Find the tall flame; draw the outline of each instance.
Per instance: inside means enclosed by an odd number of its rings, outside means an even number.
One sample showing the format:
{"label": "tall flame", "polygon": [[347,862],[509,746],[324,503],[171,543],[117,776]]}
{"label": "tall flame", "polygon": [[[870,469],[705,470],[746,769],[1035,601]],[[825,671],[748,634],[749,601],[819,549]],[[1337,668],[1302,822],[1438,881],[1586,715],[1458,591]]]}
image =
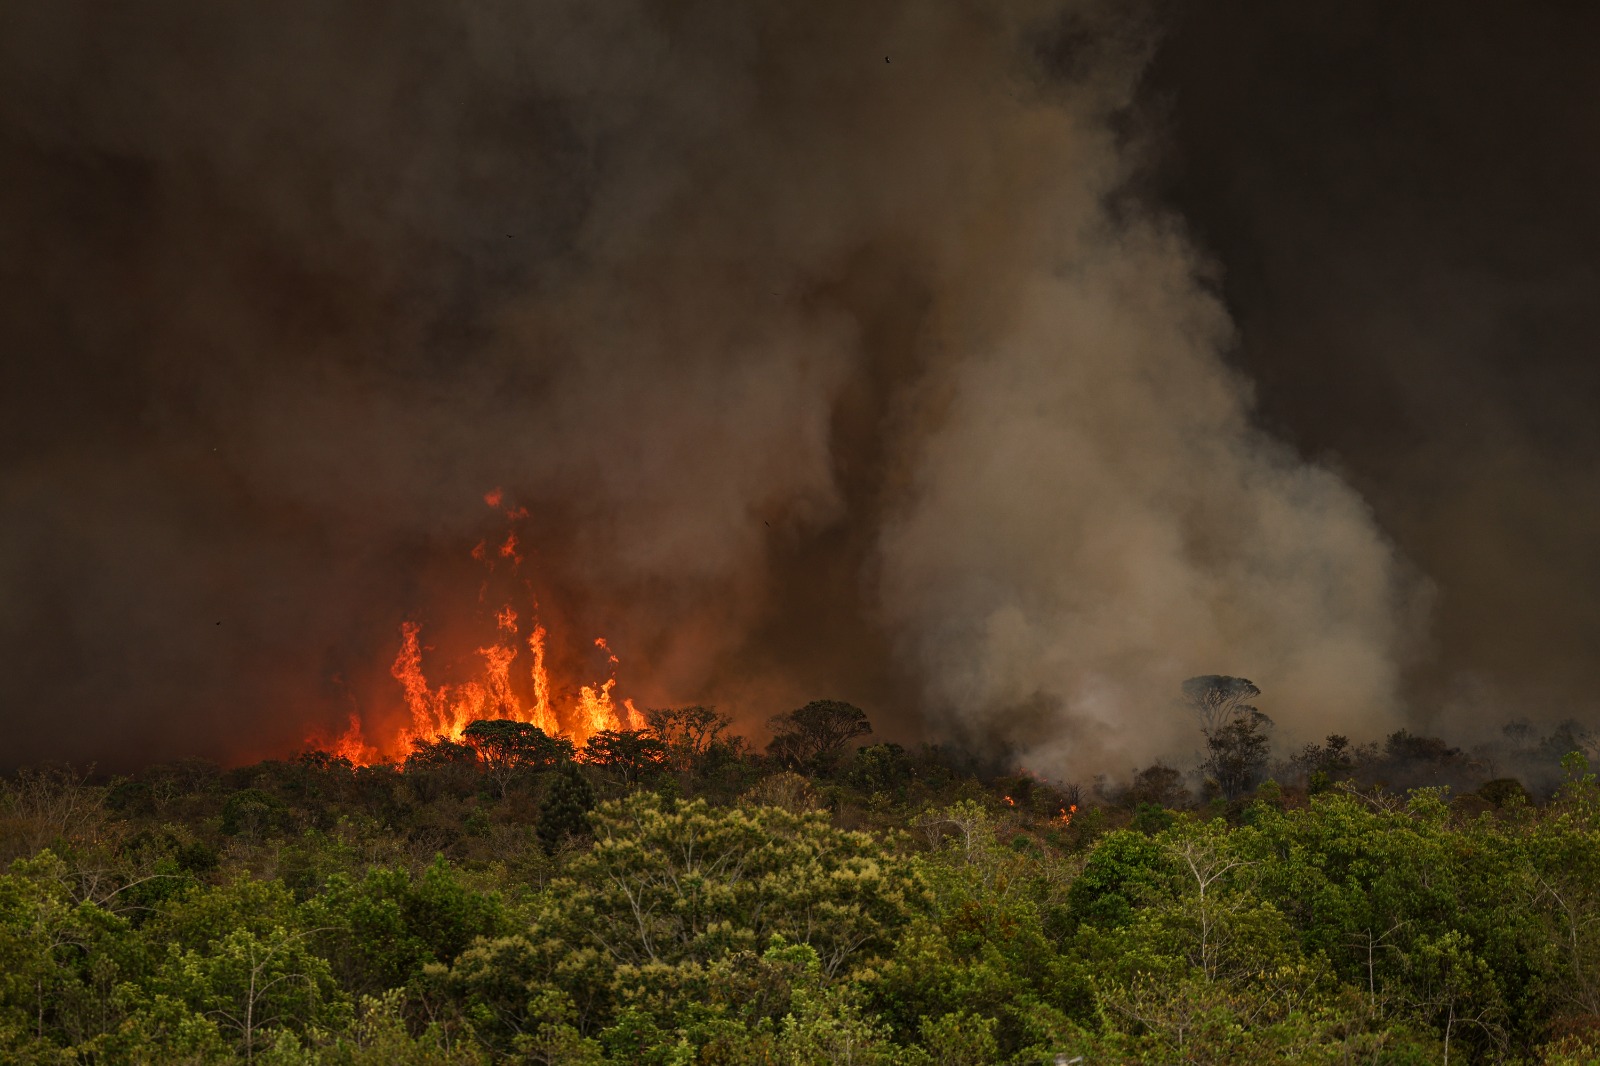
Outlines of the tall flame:
{"label": "tall flame", "polygon": [[[522,615],[508,602],[493,612],[494,638],[475,650],[483,662],[475,677],[456,683],[430,684],[425,672],[421,625],[411,620],[400,624],[401,644],[389,671],[399,685],[410,722],[379,738],[366,734],[361,716],[351,714],[348,730],[333,742],[320,744],[359,766],[377,762],[381,756],[402,757],[414,742],[444,738],[459,742],[472,722],[487,719],[507,719],[531,724],[551,735],[564,735],[580,745],[597,731],[636,728],[643,722],[631,699],[615,699],[619,659],[602,636],[593,643],[605,656],[607,677],[590,684],[579,685],[568,706],[560,707],[546,666],[547,628],[530,612],[525,631]],[[470,554],[489,569],[506,559],[515,574],[524,557],[514,528],[494,551],[481,540]],[[484,495],[485,503],[501,511],[505,493],[498,488]],[[524,508],[502,510],[512,522],[528,516]],[[524,647],[527,653],[526,674],[517,668]]]}

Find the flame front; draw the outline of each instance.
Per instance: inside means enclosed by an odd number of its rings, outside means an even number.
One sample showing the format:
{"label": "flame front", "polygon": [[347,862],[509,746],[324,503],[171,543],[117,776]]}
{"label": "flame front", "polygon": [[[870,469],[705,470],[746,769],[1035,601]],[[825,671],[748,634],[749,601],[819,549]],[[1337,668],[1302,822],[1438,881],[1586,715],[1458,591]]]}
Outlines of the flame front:
{"label": "flame front", "polygon": [[[559,706],[546,664],[547,630],[530,611],[526,625],[516,608],[508,602],[494,612],[494,639],[475,650],[482,663],[474,678],[453,684],[431,685],[425,673],[421,624],[409,620],[400,626],[401,642],[389,672],[399,684],[410,722],[389,731],[388,737],[374,737],[367,730],[373,726],[352,713],[347,731],[335,741],[319,744],[358,765],[369,765],[384,756],[403,757],[415,742],[443,738],[459,742],[471,722],[488,719],[507,719],[531,724],[551,735],[564,735],[580,746],[598,731],[637,728],[643,723],[631,700],[615,698],[619,659],[602,636],[593,643],[604,654],[607,677],[579,687],[566,706]],[[506,561],[514,574],[525,559],[514,528],[494,550],[481,541],[471,552],[473,558],[490,569]],[[505,494],[498,488],[483,496],[486,503],[499,510]],[[525,509],[503,511],[514,522],[528,515]]]}

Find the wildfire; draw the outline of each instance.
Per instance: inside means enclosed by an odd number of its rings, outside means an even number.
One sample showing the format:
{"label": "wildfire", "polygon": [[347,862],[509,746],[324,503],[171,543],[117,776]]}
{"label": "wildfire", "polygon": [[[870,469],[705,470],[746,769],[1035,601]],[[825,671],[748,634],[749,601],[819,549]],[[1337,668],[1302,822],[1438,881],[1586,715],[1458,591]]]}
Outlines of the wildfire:
{"label": "wildfire", "polygon": [[[531,724],[551,735],[564,735],[580,746],[597,731],[639,728],[643,722],[631,699],[616,700],[618,657],[603,637],[593,643],[605,656],[607,677],[579,687],[564,707],[559,704],[546,665],[547,630],[537,619],[537,605],[525,615],[508,602],[493,611],[493,637],[475,650],[481,664],[470,679],[453,683],[430,684],[425,672],[421,624],[409,620],[400,626],[400,646],[389,672],[398,683],[409,721],[388,731],[388,736],[376,737],[363,730],[375,726],[352,713],[346,732],[334,741],[319,744],[358,765],[370,765],[385,756],[404,757],[414,741],[430,741],[440,737],[460,742],[468,725],[483,719],[507,719]],[[524,558],[515,528],[492,550],[484,540],[471,550],[472,558],[492,570],[497,563],[508,563],[514,575]],[[524,508],[504,509],[504,492],[497,488],[483,496],[485,503],[514,522],[528,514]]]}
{"label": "wildfire", "polygon": [[368,765],[380,758],[376,749],[366,743],[363,738],[361,721],[358,714],[352,713],[349,717],[346,731],[330,744],[326,745],[334,755],[344,758],[357,765]]}
{"label": "wildfire", "polygon": [[1063,827],[1069,826],[1078,809],[1077,804],[1072,804],[1060,810],[1057,818],[1055,819],[1056,823]]}

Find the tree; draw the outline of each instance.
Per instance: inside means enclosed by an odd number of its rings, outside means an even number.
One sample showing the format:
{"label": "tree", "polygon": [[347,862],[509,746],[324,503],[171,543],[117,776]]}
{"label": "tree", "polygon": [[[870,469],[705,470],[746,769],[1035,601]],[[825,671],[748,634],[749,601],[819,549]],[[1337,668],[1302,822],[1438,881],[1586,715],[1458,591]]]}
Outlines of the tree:
{"label": "tree", "polygon": [[643,712],[647,731],[667,749],[669,763],[680,772],[692,772],[700,766],[713,746],[732,723],[730,717],[718,713],[711,707],[697,705],[681,708],[647,709]]}
{"label": "tree", "polygon": [[288,828],[290,822],[288,808],[276,797],[257,788],[248,788],[232,793],[223,805],[221,817],[221,830],[228,835],[242,835],[253,838],[272,831],[282,831]]}
{"label": "tree", "polygon": [[1250,706],[1205,737],[1207,756],[1201,764],[1202,770],[1226,798],[1235,799],[1247,793],[1259,782],[1268,762],[1270,747],[1268,732],[1273,724],[1270,718]]}
{"label": "tree", "polygon": [[411,740],[412,751],[405,759],[404,767],[408,771],[443,769],[477,763],[477,753],[473,747],[453,741],[445,736],[437,736],[431,741],[418,738]]}
{"label": "tree", "polygon": [[917,890],[909,862],[887,851],[869,834],[835,829],[825,812],[794,813],[771,807],[713,808],[701,799],[668,805],[657,794],[642,792],[599,806],[592,818],[597,843],[568,865],[569,880],[553,882],[536,932],[566,940],[563,953],[584,945],[619,964],[643,967],[653,964],[707,963],[738,951],[762,950],[776,933],[816,950],[824,976],[838,975],[855,956],[886,951]]}
{"label": "tree", "polygon": [[203,951],[171,952],[163,967],[162,982],[223,1029],[235,1032],[246,1062],[251,1063],[270,1030],[302,1026],[322,1020],[339,998],[326,962],[310,951],[305,942],[310,932],[286,930],[279,926],[262,937],[247,929],[233,929]]}
{"label": "tree", "polygon": [[1270,749],[1268,734],[1273,722],[1247,701],[1261,694],[1259,688],[1247,679],[1222,675],[1203,675],[1187,679],[1182,686],[1185,702],[1197,718],[1206,743],[1206,756],[1200,768],[1220,792],[1229,799],[1237,798],[1253,787],[1266,767]]}
{"label": "tree", "polygon": [[1178,770],[1158,761],[1150,766],[1136,772],[1132,781],[1120,798],[1122,805],[1135,809],[1147,804],[1160,808],[1176,809],[1186,806],[1191,795],[1183,785],[1183,776]]}
{"label": "tree", "polygon": [[147,928],[148,944],[160,962],[149,986],[158,999],[168,997],[235,1035],[240,1058],[249,1062],[272,1041],[271,1030],[331,1025],[342,1013],[346,1000],[334,980],[329,964],[312,949],[311,939],[322,930],[305,928],[302,911],[282,882],[240,879],[212,888],[196,888],[153,918]]}
{"label": "tree", "polygon": [[790,769],[808,769],[826,773],[834,767],[850,739],[873,732],[864,710],[839,700],[817,700],[797,709],[773,717],[768,723],[774,735],[767,752],[781,764]]}
{"label": "tree", "polygon": [[463,739],[473,748],[489,777],[497,783],[502,799],[506,796],[511,782],[524,771],[548,769],[572,760],[574,756],[573,743],[563,738],[551,737],[535,725],[506,719],[488,719],[471,722],[463,732]]}
{"label": "tree", "polygon": [[666,745],[653,734],[645,731],[603,730],[592,735],[585,745],[583,761],[619,776],[625,785],[634,784],[666,764],[669,753]]}
{"label": "tree", "polygon": [[422,803],[429,803],[443,795],[464,795],[478,791],[482,784],[477,753],[470,745],[459,743],[443,735],[427,740],[416,738],[411,741],[412,750],[402,765],[408,790]]}
{"label": "tree", "polygon": [[1223,675],[1202,675],[1187,679],[1181,684],[1185,702],[1198,719],[1202,733],[1208,736],[1238,715],[1256,710],[1246,702],[1261,694],[1259,688],[1247,679]]}
{"label": "tree", "polygon": [[343,988],[353,993],[377,996],[390,989],[402,988],[420,975],[427,964],[449,964],[478,937],[502,932],[507,924],[504,905],[498,894],[475,892],[441,856],[417,876],[402,867],[373,867],[359,879],[345,873],[334,873],[305,907],[305,920],[320,931],[313,944]]}
{"label": "tree", "polygon": [[1308,788],[1313,792],[1325,791],[1334,781],[1347,778],[1354,772],[1357,752],[1352,751],[1348,737],[1338,734],[1329,734],[1322,745],[1310,744],[1305,746],[1302,751],[1290,757],[1290,763],[1305,774]]}
{"label": "tree", "polygon": [[540,806],[537,833],[546,852],[552,855],[567,838],[585,835],[588,830],[586,816],[596,803],[593,789],[579,767],[571,762],[562,765],[559,772]]}
{"label": "tree", "polygon": [[913,768],[910,757],[901,745],[894,743],[884,743],[861,747],[855,753],[847,774],[848,783],[868,793],[890,793],[903,794],[906,786],[913,778]]}

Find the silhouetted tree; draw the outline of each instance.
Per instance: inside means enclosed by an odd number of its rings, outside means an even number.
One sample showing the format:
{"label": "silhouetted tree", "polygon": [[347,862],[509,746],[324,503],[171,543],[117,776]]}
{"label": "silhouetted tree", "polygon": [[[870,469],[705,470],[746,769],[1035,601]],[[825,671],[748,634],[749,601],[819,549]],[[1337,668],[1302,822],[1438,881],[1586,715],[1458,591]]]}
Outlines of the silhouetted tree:
{"label": "silhouetted tree", "polygon": [[477,752],[469,745],[461,744],[442,735],[431,740],[413,739],[411,752],[404,761],[403,768],[409,789],[424,802],[431,802],[439,796],[447,794],[462,795],[476,791],[481,785]]}
{"label": "silhouetted tree", "polygon": [[548,769],[573,759],[575,750],[572,742],[564,738],[551,737],[535,725],[511,720],[494,719],[474,721],[464,730],[463,737],[476,752],[487,774],[498,785],[502,799],[506,796],[510,783],[522,772]]}
{"label": "silhouetted tree", "polygon": [[713,746],[732,723],[730,717],[717,713],[713,707],[695,705],[681,708],[646,709],[643,713],[646,723],[646,731],[666,748],[670,765],[681,772],[691,772],[697,769]]}
{"label": "silhouetted tree", "polygon": [[444,736],[437,736],[432,740],[412,739],[412,752],[406,757],[404,766],[407,771],[438,769],[476,764],[478,756],[475,750],[469,745],[458,743]]}
{"label": "silhouetted tree", "polygon": [[1352,748],[1348,737],[1338,734],[1328,734],[1323,744],[1309,744],[1289,759],[1290,764],[1305,775],[1308,789],[1312,792],[1325,791],[1333,782],[1350,777],[1355,769],[1358,751]]}
{"label": "silhouetted tree", "polygon": [[1269,732],[1272,721],[1247,701],[1261,694],[1259,688],[1247,679],[1223,675],[1203,675],[1187,679],[1182,686],[1184,700],[1199,722],[1206,746],[1206,754],[1200,768],[1217,790],[1230,799],[1243,795],[1259,780],[1267,764],[1270,749]]}
{"label": "silhouetted tree", "polygon": [[584,751],[584,760],[590,764],[616,775],[625,785],[636,783],[647,775],[660,770],[667,762],[669,753],[665,744],[649,731],[604,730],[593,734],[587,742]]}
{"label": "silhouetted tree", "polygon": [[1246,703],[1260,694],[1260,689],[1247,679],[1223,675],[1202,675],[1187,679],[1181,684],[1185,703],[1197,717],[1202,733],[1209,736],[1239,714],[1255,709]]}
{"label": "silhouetted tree", "polygon": [[1514,778],[1499,778],[1487,782],[1478,788],[1476,794],[1482,799],[1498,808],[1531,803],[1532,799],[1520,781]]}
{"label": "silhouetted tree", "polygon": [[1253,707],[1245,707],[1238,711],[1221,726],[1206,736],[1206,756],[1201,769],[1225,797],[1235,799],[1250,791],[1260,780],[1268,762],[1270,743],[1268,732],[1273,724],[1270,718]]}
{"label": "silhouetted tree", "polygon": [[811,769],[824,773],[831,770],[851,739],[872,733],[872,727],[863,710],[848,703],[836,700],[816,700],[798,709],[774,716],[768,723],[774,734],[767,753],[788,769]]}

